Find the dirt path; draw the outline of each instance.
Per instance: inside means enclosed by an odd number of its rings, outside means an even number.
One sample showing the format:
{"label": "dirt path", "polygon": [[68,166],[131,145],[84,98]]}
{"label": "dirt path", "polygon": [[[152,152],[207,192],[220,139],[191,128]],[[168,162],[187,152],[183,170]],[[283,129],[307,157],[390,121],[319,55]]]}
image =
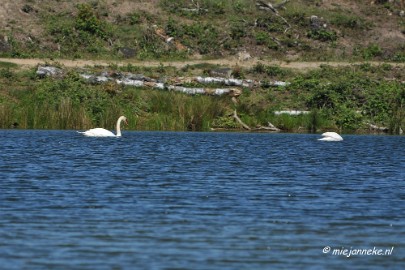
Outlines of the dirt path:
{"label": "dirt path", "polygon": [[[261,63],[267,65],[276,65],[285,68],[289,68],[303,70],[316,69],[323,65],[338,66],[345,66],[368,63],[372,65],[380,65],[387,62],[294,62],[272,61],[253,59],[246,61],[239,61],[235,59],[198,60],[172,61],[165,62],[159,61],[129,61],[131,60],[115,61],[89,60],[75,60],[59,59],[55,60],[45,59],[28,59],[6,58],[0,58],[0,62],[4,62],[13,63],[25,67],[33,67],[42,64],[46,64],[57,63],[67,67],[106,66],[112,65],[125,66],[129,64],[136,66],[144,66],[155,67],[163,65],[164,66],[171,66],[179,68],[189,65],[204,64],[202,63],[233,67],[238,66],[246,68],[252,67],[258,63]],[[405,67],[405,63],[386,63],[395,66]]]}

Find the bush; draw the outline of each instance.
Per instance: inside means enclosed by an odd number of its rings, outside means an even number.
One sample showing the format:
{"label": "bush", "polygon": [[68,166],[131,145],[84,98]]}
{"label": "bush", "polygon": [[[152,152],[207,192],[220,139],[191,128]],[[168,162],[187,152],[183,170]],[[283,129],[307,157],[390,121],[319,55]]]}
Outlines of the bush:
{"label": "bush", "polygon": [[78,10],[78,14],[76,18],[75,25],[75,26],[77,30],[86,32],[104,39],[107,37],[106,28],[106,24],[97,17],[93,10],[91,6],[87,4],[80,4],[77,6]]}
{"label": "bush", "polygon": [[337,105],[339,102],[339,98],[337,94],[329,87],[324,85],[320,85],[312,90],[312,92],[308,99],[306,103],[309,108],[316,109],[334,109]]}
{"label": "bush", "polygon": [[255,38],[257,46],[258,45],[267,45],[269,38],[267,33],[262,31],[260,32],[255,33]]}
{"label": "bush", "polygon": [[363,50],[362,55],[365,60],[369,60],[375,57],[381,56],[383,52],[383,50],[376,44],[372,44]]}
{"label": "bush", "polygon": [[0,77],[2,78],[11,79],[15,76],[14,72],[9,69],[11,68],[3,68],[1,69],[0,70]]}
{"label": "bush", "polygon": [[352,107],[350,108],[346,106],[346,104],[342,105],[340,105],[335,112],[334,119],[335,117],[335,121],[339,128],[348,131],[354,131],[360,127],[363,119],[361,114],[355,111]]}
{"label": "bush", "polygon": [[230,28],[231,33],[230,35],[232,39],[237,40],[238,40],[246,36],[247,34],[246,27],[247,29],[246,24],[244,21],[240,20],[236,20],[231,23],[231,30]]}
{"label": "bush", "polygon": [[319,41],[327,42],[332,41],[332,42],[337,40],[337,35],[335,31],[328,31],[325,29],[320,29],[318,30],[313,30],[309,31],[307,35],[309,39],[310,38],[316,40],[321,40]]}

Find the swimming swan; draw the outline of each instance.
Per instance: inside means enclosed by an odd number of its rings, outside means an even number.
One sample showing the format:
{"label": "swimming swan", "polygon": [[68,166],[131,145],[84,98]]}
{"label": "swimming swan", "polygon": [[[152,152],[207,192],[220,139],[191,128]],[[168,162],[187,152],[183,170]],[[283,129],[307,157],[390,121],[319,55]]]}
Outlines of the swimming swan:
{"label": "swimming swan", "polygon": [[78,132],[86,136],[93,137],[120,137],[122,136],[121,131],[121,124],[122,120],[125,124],[128,124],[127,119],[125,116],[120,116],[117,121],[116,126],[116,135],[110,131],[103,128],[96,128],[88,130],[83,132]]}
{"label": "swimming swan", "polygon": [[322,134],[322,138],[321,138],[317,140],[324,141],[342,141],[343,139],[338,133],[334,132],[326,132]]}

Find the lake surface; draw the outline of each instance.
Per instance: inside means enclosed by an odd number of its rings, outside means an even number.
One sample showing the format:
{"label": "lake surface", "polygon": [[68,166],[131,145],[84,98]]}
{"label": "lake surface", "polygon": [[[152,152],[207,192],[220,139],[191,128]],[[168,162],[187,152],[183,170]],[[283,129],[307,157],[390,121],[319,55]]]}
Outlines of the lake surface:
{"label": "lake surface", "polygon": [[[72,131],[0,130],[0,269],[18,269],[405,269],[405,136],[365,136],[343,135],[343,142],[318,142],[319,135],[287,134],[141,132],[124,131],[122,138],[89,138]],[[376,255],[381,248],[384,255]]]}

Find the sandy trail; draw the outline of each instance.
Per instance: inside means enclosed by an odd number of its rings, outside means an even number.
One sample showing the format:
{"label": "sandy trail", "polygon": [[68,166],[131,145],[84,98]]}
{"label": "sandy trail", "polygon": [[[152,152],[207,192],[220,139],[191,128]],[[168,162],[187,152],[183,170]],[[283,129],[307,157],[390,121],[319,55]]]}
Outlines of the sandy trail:
{"label": "sandy trail", "polygon": [[246,61],[239,61],[235,59],[196,60],[172,61],[133,61],[129,60],[115,61],[91,60],[46,59],[29,59],[7,58],[0,58],[0,62],[13,63],[25,67],[33,67],[39,65],[57,63],[67,67],[76,67],[111,66],[109,65],[125,66],[129,64],[136,66],[152,67],[163,66],[170,66],[178,68],[181,68],[188,65],[204,64],[209,64],[232,67],[239,66],[239,67],[248,68],[252,67],[259,63],[266,65],[279,66],[285,68],[289,68],[303,70],[316,69],[323,65],[336,66],[345,66],[362,64],[367,63],[373,65],[390,64],[394,66],[399,66],[404,67],[405,63],[370,62],[294,62],[272,61],[253,59]]}

